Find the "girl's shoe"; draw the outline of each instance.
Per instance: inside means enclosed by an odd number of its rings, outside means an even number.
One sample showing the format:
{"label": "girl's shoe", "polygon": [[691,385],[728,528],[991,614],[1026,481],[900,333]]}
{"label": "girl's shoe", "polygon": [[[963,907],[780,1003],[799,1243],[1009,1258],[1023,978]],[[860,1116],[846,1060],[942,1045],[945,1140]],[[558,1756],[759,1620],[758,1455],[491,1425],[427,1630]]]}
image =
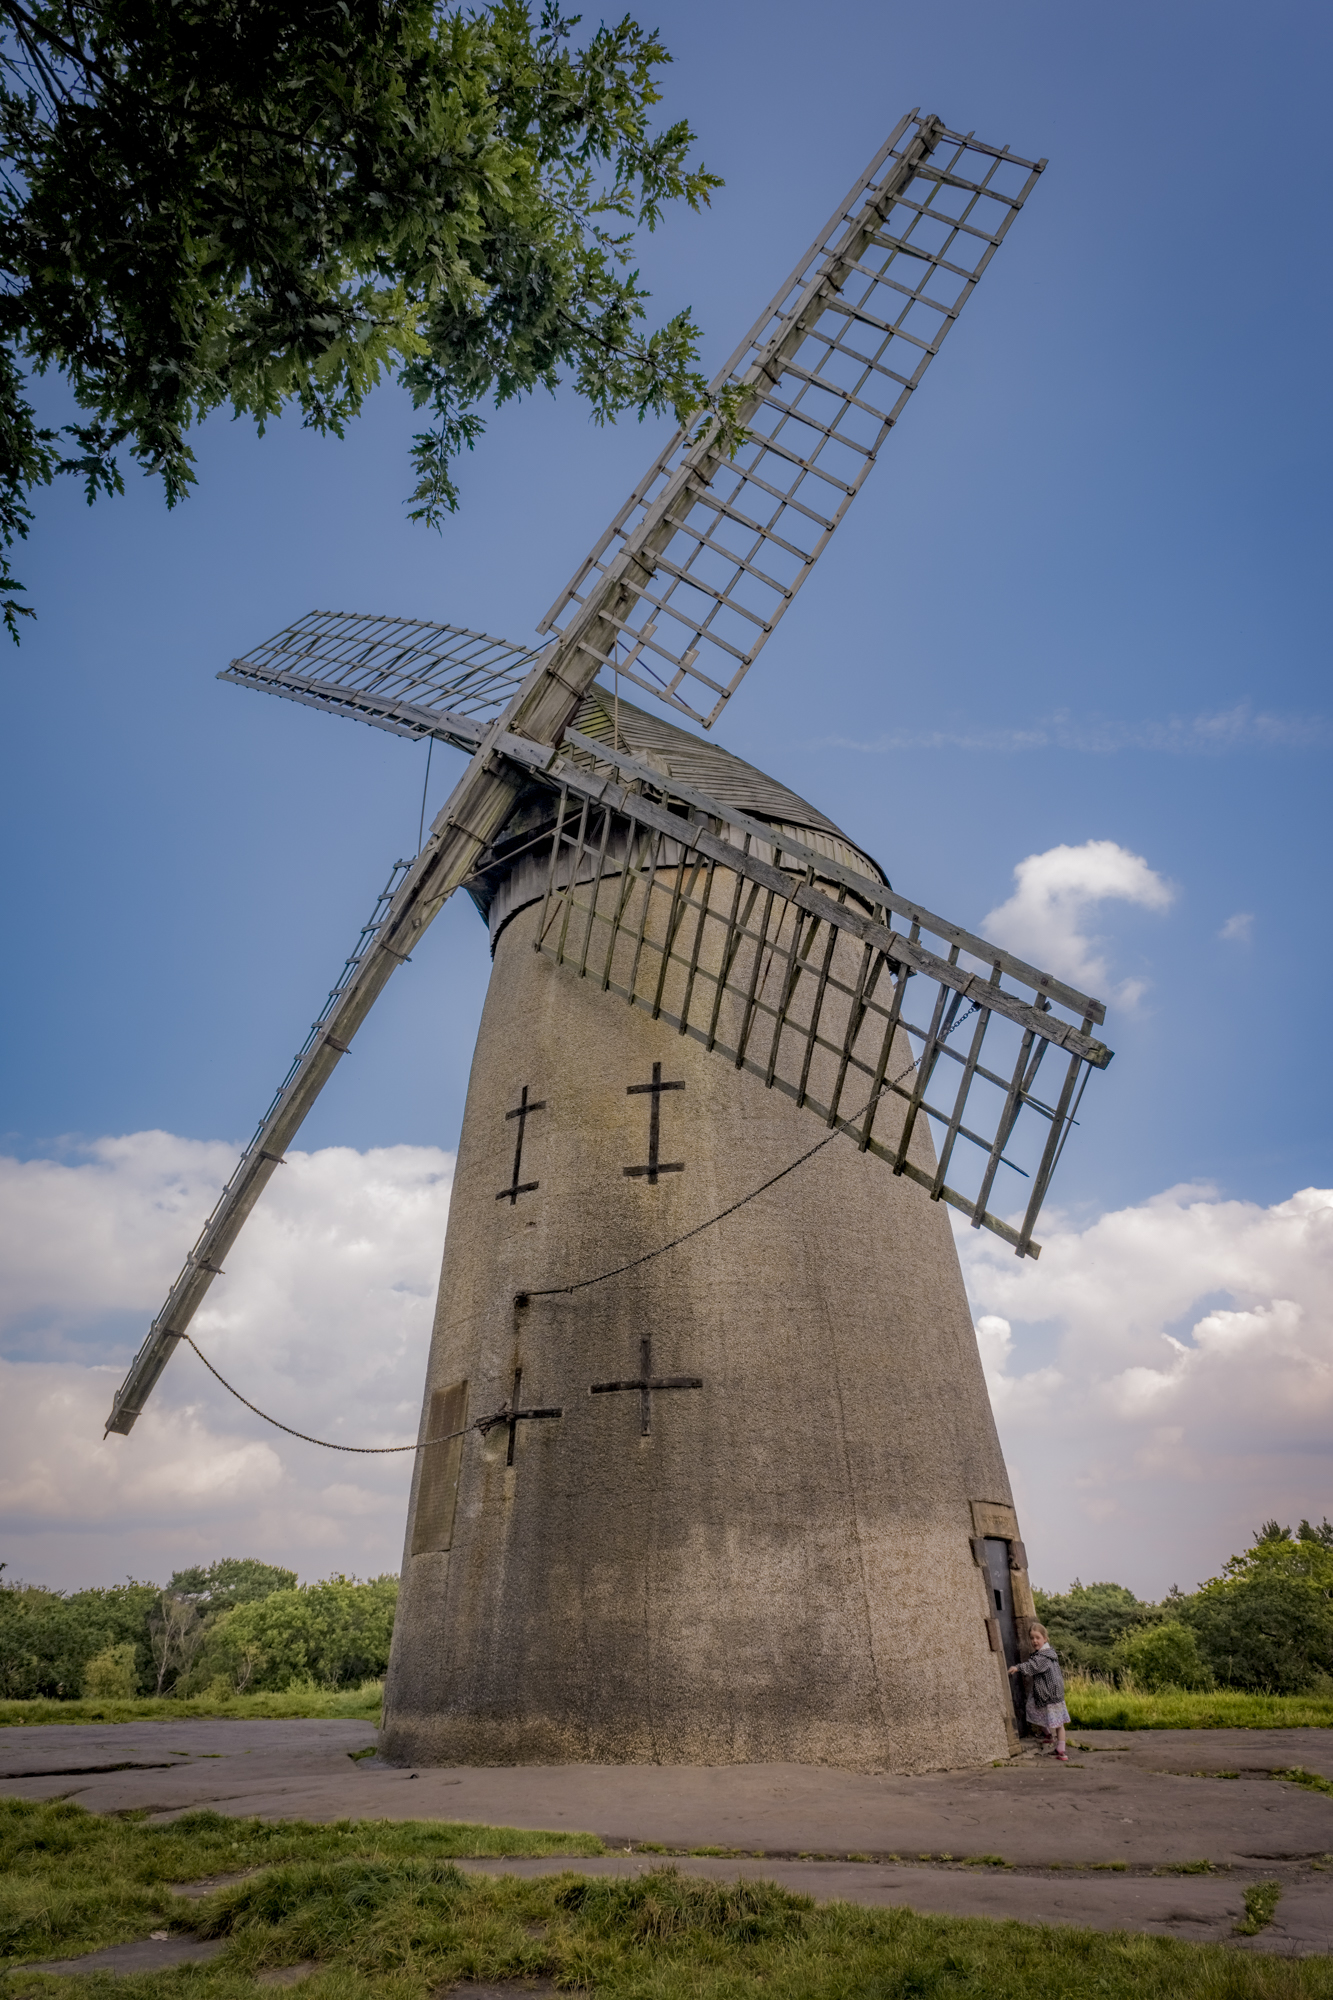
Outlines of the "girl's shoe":
{"label": "girl's shoe", "polygon": [[1067,1752],[1058,1750],[1054,1753],[1058,1761],[1064,1762],[1068,1762]]}

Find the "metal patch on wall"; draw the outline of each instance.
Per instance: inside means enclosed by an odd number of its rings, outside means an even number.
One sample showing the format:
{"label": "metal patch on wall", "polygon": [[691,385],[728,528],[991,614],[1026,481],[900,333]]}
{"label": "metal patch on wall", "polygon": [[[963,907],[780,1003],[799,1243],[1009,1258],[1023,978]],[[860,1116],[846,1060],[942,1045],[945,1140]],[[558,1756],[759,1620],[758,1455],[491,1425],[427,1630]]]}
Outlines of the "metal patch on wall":
{"label": "metal patch on wall", "polygon": [[411,1548],[413,1556],[428,1552],[445,1552],[451,1547],[460,1471],[468,1388],[465,1381],[431,1394],[427,1433],[429,1442],[423,1450]]}

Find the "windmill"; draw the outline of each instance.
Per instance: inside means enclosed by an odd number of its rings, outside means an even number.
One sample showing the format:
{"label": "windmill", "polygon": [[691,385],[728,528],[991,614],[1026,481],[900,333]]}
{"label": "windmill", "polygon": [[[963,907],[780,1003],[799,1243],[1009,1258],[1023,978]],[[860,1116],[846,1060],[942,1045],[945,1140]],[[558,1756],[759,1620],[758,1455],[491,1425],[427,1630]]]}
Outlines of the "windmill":
{"label": "windmill", "polygon": [[[118,1390],[107,1429],[128,1433],[246,1218],[379,993],[453,891],[465,887],[489,925],[494,963],[469,1083],[416,1458],[383,1740],[387,1755],[417,1761],[814,1761],[897,1771],[955,1766],[1003,1755],[1016,1730],[1005,1671],[1033,1600],[945,1207],[1035,1258],[1037,1218],[1091,1072],[1108,1064],[1100,1002],[912,901],[823,812],[691,729],[714,724],[827,543],[1044,167],[912,112],[900,122],[712,385],[739,385],[744,444],[730,457],[710,421],[671,439],[525,648],[455,627],[316,612],[230,666],[222,678],[407,736],[452,744],[470,759],[414,862],[397,864],[350,958]],[[680,720],[641,709],[643,691]]]}

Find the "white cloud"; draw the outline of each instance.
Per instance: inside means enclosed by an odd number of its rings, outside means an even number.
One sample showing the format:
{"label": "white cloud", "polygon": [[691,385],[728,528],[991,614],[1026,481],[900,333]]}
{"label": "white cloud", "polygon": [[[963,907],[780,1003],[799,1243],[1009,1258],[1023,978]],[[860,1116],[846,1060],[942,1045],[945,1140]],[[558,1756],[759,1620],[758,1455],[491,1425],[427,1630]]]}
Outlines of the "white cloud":
{"label": "white cloud", "polygon": [[1252,912],[1238,912],[1229,917],[1217,934],[1221,940],[1249,944],[1252,940],[1253,927],[1255,919]]}
{"label": "white cloud", "polygon": [[1084,1229],[1050,1226],[1039,1263],[1018,1262],[1001,1244],[962,1228],[959,1237],[985,1365],[1038,1581],[1049,1588],[1108,1575],[1155,1596],[1175,1581],[1188,1588],[1216,1570],[1264,1518],[1333,1515],[1333,1190],[1307,1189],[1269,1208],[1185,1186],[1102,1217]]}
{"label": "white cloud", "polygon": [[[1095,996],[1109,991],[1109,966],[1098,950],[1099,940],[1086,934],[1083,927],[1089,913],[1105,902],[1118,901],[1157,911],[1165,910],[1174,899],[1174,890],[1139,856],[1109,840],[1091,840],[1078,847],[1061,845],[1024,859],[1013,870],[1017,887],[1010,898],[982,919],[981,932],[1008,949]],[[1123,1005],[1133,1005],[1145,989],[1143,981],[1124,981],[1113,995]]]}
{"label": "white cloud", "polygon": [[[113,1580],[130,1572],[162,1578],[174,1567],[226,1553],[259,1555],[319,1575],[335,1568],[377,1571],[398,1564],[411,1457],[346,1458],[282,1437],[230,1400],[187,1348],[179,1349],[130,1437],[101,1438],[113,1390],[235,1160],[235,1148],[145,1133],[95,1142],[61,1161],[0,1161],[0,1280],[6,1360],[0,1360],[0,1516],[10,1572],[64,1585]],[[453,1166],[451,1154],[403,1145],[359,1154],[343,1147],[290,1155],[246,1225],[191,1329],[220,1371],[261,1408],[310,1434],[355,1444],[394,1444],[414,1437]]]}
{"label": "white cloud", "polygon": [[164,1132],[144,1132],[116,1138],[103,1138],[73,1150],[73,1159],[19,1161],[0,1157],[0,1267],[6,1277],[0,1303],[0,1330],[7,1332],[35,1313],[53,1312],[64,1326],[77,1327],[112,1310],[156,1309],[237,1157],[233,1145],[182,1140]]}
{"label": "white cloud", "polygon": [[[1053,1221],[1036,1265],[980,1232],[959,1231],[982,1352],[1037,1579],[1048,1587],[1110,1575],[1149,1595],[1208,1576],[1263,1518],[1333,1515],[1333,1191],[1307,1190],[1269,1208],[1186,1186],[1076,1228]],[[101,1437],[113,1389],[234,1157],[232,1149],[144,1133],[91,1146],[61,1162],[3,1163],[1,1209],[22,1219],[4,1233],[0,1290],[8,1303],[8,1359],[0,1360],[0,1555],[15,1573],[65,1586],[137,1575],[163,1580],[175,1567],[232,1552],[293,1564],[306,1576],[397,1567],[411,1456],[362,1459],[328,1453],[271,1431],[225,1395],[186,1349],[177,1353],[130,1438]],[[250,1219],[194,1327],[206,1352],[257,1404],[304,1431],[356,1444],[406,1441],[414,1436],[453,1161],[436,1149],[399,1147],[359,1154],[343,1148],[293,1156]]]}

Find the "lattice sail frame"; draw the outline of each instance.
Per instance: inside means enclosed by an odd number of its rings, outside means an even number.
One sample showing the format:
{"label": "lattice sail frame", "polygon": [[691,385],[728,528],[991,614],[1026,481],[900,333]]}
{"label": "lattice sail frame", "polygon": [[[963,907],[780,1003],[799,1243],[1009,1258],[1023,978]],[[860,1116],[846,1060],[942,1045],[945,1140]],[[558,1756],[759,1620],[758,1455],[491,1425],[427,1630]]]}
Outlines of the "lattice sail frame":
{"label": "lattice sail frame", "polygon": [[[786,830],[753,820],[570,730],[576,761],[564,759],[536,947],[561,964],[715,1051],[822,1119],[1026,1256],[1039,1256],[1033,1228],[1093,1068],[1106,1068],[1111,1052],[1089,1032],[1106,1016],[1103,1004],[810,848]],[[1022,1221],[1015,1226],[988,1208],[1000,1168],[1013,1169],[1030,1182]],[[1044,1056],[1052,1047],[1068,1058],[1052,1104],[1034,1092]],[[970,1188],[949,1183],[971,1150]],[[925,1003],[911,1001],[912,981],[924,983]],[[596,776],[596,765],[616,770],[620,782]],[[1027,1166],[1012,1156],[1020,1139]]]}
{"label": "lattice sail frame", "polygon": [[541,648],[523,648],[487,634],[443,624],[377,615],[314,611],[231,663],[217,678],[366,722],[406,737],[436,736],[471,751],[488,723],[503,711],[520,689]]}
{"label": "lattice sail frame", "polygon": [[673,437],[537,629],[563,636],[605,582],[643,549],[652,575],[618,619],[616,643],[598,653],[599,662],[709,728],[749,669],[860,489],[886,439],[1047,163],[1026,160],[912,112],[902,120],[710,387],[740,384],[752,393],[741,409],[750,438],[731,462],[700,458],[698,438],[683,430]]}

